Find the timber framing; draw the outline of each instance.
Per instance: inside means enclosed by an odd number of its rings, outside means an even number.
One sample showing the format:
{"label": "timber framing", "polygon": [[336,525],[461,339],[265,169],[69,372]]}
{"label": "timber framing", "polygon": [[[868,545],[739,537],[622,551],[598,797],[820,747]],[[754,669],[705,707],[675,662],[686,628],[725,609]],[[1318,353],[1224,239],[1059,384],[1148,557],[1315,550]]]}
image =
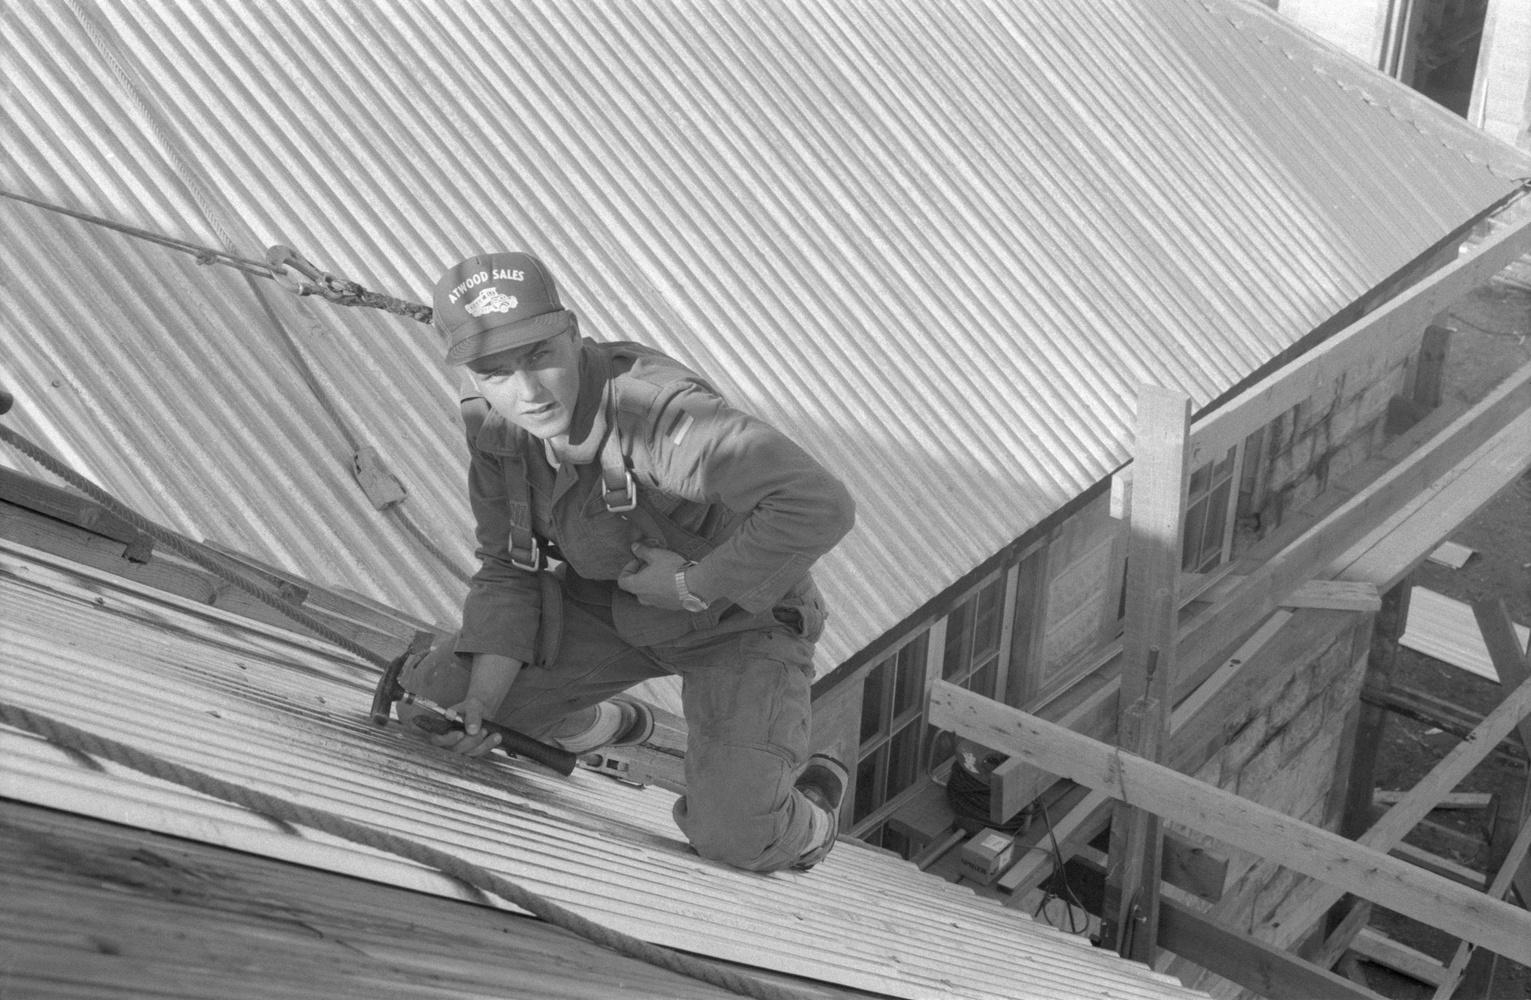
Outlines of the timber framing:
{"label": "timber framing", "polygon": [[[1450,729],[1465,738],[1414,788],[1389,795],[1387,812],[1372,822],[1370,767],[1359,768],[1366,786],[1350,789],[1358,819],[1348,838],[1189,777],[1220,744],[1225,720],[1240,706],[1267,703],[1291,677],[1298,652],[1351,631],[1353,669],[1366,668],[1371,623],[1389,612],[1385,599],[1441,542],[1531,465],[1531,365],[1526,365],[1475,402],[1425,397],[1414,411],[1439,403],[1375,457],[1347,473],[1233,564],[1208,577],[1144,578],[1156,601],[1127,616],[1123,638],[1100,653],[1096,670],[1026,713],[938,681],[930,693],[929,722],[1009,756],[994,773],[991,820],[1002,822],[1069,781],[1082,790],[1052,822],[1058,851],[1030,853],[996,882],[1013,904],[1048,881],[1057,863],[1098,867],[1107,929],[1130,912],[1119,887],[1158,908],[1153,942],[1174,954],[1158,964],[1173,973],[1194,963],[1269,997],[1367,995],[1329,970],[1363,934],[1373,903],[1445,930],[1463,941],[1454,958],[1429,972],[1441,999],[1477,967],[1501,957],[1531,967],[1531,914],[1505,897],[1531,898],[1531,825],[1525,800],[1509,803],[1512,817],[1499,823],[1490,872],[1479,880],[1417,864],[1402,839],[1450,797],[1459,782],[1492,753],[1524,758],[1519,743],[1531,747],[1531,652],[1517,649],[1502,610],[1475,609],[1508,695],[1485,719],[1462,718]],[[1205,464],[1313,395],[1339,371],[1366,364],[1393,364],[1422,349],[1429,364],[1444,356],[1446,343],[1436,320],[1443,310],[1531,249],[1531,218],[1508,227],[1190,426],[1181,440],[1186,468]],[[1162,895],[1142,892],[1158,830],[1141,822],[1146,813],[1310,877],[1284,911],[1273,944],[1234,929],[1231,920],[1247,918],[1259,886],[1246,886],[1210,903],[1191,906],[1165,882]],[[1146,464],[1153,452],[1140,416],[1140,448],[1128,498],[1134,553],[1147,551],[1135,534],[1157,520],[1170,495]],[[1153,726],[1148,650],[1171,654],[1162,731]],[[1376,713],[1399,697],[1381,688],[1366,694]],[[1102,858],[1092,845],[1111,825],[1111,854]],[[1346,896],[1358,901],[1323,925]],[[1302,955],[1284,949],[1308,942]],[[1121,933],[1104,943],[1121,947]]]}
{"label": "timber framing", "polygon": [[[163,547],[155,549],[150,538],[83,496],[16,473],[0,471],[0,535],[2,539],[255,620],[288,628],[302,634],[311,634],[275,608]],[[203,542],[206,551],[225,560],[224,571],[247,581],[315,617],[353,641],[390,659],[407,651],[418,633],[439,631],[424,622],[360,596],[329,589],[256,562],[217,544]]]}

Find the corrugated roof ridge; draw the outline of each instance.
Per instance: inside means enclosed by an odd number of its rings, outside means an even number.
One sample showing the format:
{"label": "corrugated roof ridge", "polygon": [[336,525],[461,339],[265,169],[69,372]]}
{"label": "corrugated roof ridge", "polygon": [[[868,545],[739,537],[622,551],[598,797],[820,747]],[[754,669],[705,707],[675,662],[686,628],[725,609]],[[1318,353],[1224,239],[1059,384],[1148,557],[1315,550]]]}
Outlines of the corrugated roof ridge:
{"label": "corrugated roof ridge", "polygon": [[[1498,166],[1486,156],[1478,155],[1454,140],[1462,135],[1452,136],[1421,112],[1439,106],[1422,95],[1404,105],[1375,93],[1358,82],[1355,74],[1348,80],[1316,60],[1305,60],[1288,47],[1275,40],[1275,33],[1258,33],[1248,30],[1255,17],[1265,18],[1264,22],[1290,34],[1302,33],[1310,43],[1310,56],[1325,50],[1334,55],[1335,61],[1354,71],[1366,70],[1377,74],[1379,81],[1400,82],[1373,69],[1329,41],[1255,3],[1240,5],[1239,12],[1253,15],[1247,19],[1238,19],[1230,10],[1225,18],[1232,27],[1266,46],[1277,46],[1293,65],[1305,65],[1317,76],[1327,79],[1345,93],[1358,95],[1361,103],[1381,109],[1396,119],[1414,128],[1419,134],[1435,139],[1445,148],[1460,155],[1468,162],[1481,167],[1494,176],[1510,180],[1520,179],[1531,166],[1531,160],[1514,147],[1502,144],[1506,159],[1523,159],[1519,169]],[[1204,9],[1213,14],[1230,5],[1212,0],[1196,0]],[[1396,96],[1410,98],[1415,92],[1406,88],[1396,88]],[[1483,139],[1486,145],[1497,142],[1484,132]]]}

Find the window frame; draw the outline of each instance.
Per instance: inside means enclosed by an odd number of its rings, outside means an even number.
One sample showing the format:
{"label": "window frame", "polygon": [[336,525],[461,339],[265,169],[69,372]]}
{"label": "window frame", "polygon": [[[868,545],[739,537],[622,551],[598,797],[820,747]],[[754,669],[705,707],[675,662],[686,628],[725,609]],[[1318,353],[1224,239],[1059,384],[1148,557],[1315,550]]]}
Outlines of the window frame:
{"label": "window frame", "polygon": [[[861,680],[862,710],[858,715],[855,765],[852,770],[851,832],[855,836],[881,844],[886,821],[922,788],[921,778],[947,761],[930,762],[932,734],[927,720],[930,691],[937,678],[965,686],[984,668],[993,665],[994,687],[990,697],[1003,701],[1007,695],[1012,664],[1020,563],[990,573],[962,594],[948,612],[879,660]],[[975,602],[997,582],[1000,586],[997,609],[999,633],[995,647],[987,652],[979,666],[973,665],[971,636],[966,640],[962,665],[949,677],[944,677],[948,635],[955,616]],[[898,692],[896,667],[882,683],[877,732],[863,739],[870,673],[886,668],[922,639],[924,643],[918,702],[901,712],[894,711]],[[894,740],[913,727],[917,733],[916,770],[911,784],[888,795],[887,787]],[[872,779],[878,786],[864,812],[862,778],[864,765],[875,756]],[[976,616],[965,622],[970,629],[976,628]]]}

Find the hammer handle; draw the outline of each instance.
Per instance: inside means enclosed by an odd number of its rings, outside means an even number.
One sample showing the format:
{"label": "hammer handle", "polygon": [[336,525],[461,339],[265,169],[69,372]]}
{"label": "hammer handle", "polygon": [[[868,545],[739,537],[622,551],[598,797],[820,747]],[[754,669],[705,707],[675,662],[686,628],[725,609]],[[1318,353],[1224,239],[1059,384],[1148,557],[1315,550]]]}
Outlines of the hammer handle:
{"label": "hammer handle", "polygon": [[[521,757],[532,760],[566,776],[572,773],[576,765],[577,755],[561,748],[537,740],[525,734],[484,719],[481,724],[484,731],[498,735],[500,739],[499,748]],[[414,716],[414,725],[436,735],[465,729],[461,723],[436,714]]]}
{"label": "hammer handle", "polygon": [[500,736],[500,747],[511,753],[537,762],[565,776],[572,774],[576,765],[577,755],[564,749],[535,739],[525,734],[486,720],[481,723],[484,729]]}

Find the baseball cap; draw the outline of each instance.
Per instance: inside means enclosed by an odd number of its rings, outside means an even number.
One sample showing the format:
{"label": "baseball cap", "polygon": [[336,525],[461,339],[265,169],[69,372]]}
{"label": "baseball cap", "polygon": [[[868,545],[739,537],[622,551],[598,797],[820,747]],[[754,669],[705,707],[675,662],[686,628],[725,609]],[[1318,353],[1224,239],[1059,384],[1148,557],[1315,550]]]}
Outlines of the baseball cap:
{"label": "baseball cap", "polygon": [[574,314],[561,306],[553,278],[543,263],[535,256],[522,252],[498,252],[473,256],[453,266],[436,283],[433,298],[434,321],[447,339],[446,363],[459,364],[552,337],[574,325]]}

